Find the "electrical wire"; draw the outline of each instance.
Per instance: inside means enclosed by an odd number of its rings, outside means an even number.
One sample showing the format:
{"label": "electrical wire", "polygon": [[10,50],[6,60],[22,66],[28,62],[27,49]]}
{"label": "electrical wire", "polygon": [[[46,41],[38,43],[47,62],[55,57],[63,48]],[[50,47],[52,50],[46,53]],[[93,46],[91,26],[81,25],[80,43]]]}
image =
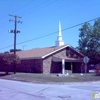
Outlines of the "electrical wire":
{"label": "electrical wire", "polygon": [[[28,42],[35,40],[39,40],[38,39],[46,37],[57,33],[59,32],[57,31],[49,34],[48,34],[38,37],[37,37],[33,39],[28,40],[21,42],[17,43],[16,45],[22,44]],[[79,24],[74,25],[70,27],[63,29],[60,31],[65,31],[72,28],[82,25],[87,22],[87,23],[95,20],[99,19],[100,17],[99,17],[92,19],[81,23]],[[5,49],[9,47],[12,47],[14,45],[9,45],[9,46],[1,48],[0,49],[0,50]]]}
{"label": "electrical wire", "polygon": [[[43,2],[40,4],[39,4],[36,6],[30,9],[29,9],[26,11],[20,14],[24,15],[22,16],[29,15],[29,13],[36,12],[34,11],[40,10],[45,7],[55,2],[56,1],[58,0],[54,0],[54,1],[47,4],[44,3],[47,3],[48,0],[44,2]],[[44,4],[46,5],[44,5],[41,7],[40,7],[43,3]],[[40,6],[39,7],[40,8],[35,9],[36,7]],[[28,11],[28,12],[27,13],[27,11]],[[26,14],[25,15],[25,13],[26,13]]]}
{"label": "electrical wire", "polygon": [[[16,9],[11,12],[12,13],[26,6],[30,4],[34,1],[36,0],[33,0],[28,3]],[[6,15],[2,18],[0,18],[0,20],[1,20],[8,16],[8,14]]]}
{"label": "electrical wire", "polygon": [[[78,11],[69,14],[69,15],[62,17],[58,19],[63,19],[65,18],[72,15],[76,14],[83,11],[82,11],[92,7],[92,6],[97,5],[98,3],[96,3],[88,7],[82,8],[81,10],[80,9]],[[27,30],[28,32],[34,30],[34,29]],[[44,26],[39,26],[39,27],[36,27],[39,28]],[[52,21],[55,22],[56,20]],[[36,16],[36,19],[38,16]],[[32,18],[35,18],[35,17],[32,17]],[[29,19],[30,21],[31,19]],[[48,24],[45,24],[48,25]],[[69,10],[70,11],[70,10]],[[51,22],[52,23],[52,22]],[[49,23],[50,24],[50,23]],[[36,29],[36,28],[35,28]]]}
{"label": "electrical wire", "polygon": [[[45,13],[42,13],[42,16],[46,14],[52,12],[57,9],[60,9],[66,6],[67,5],[65,4],[61,6],[61,4],[59,7],[55,7],[55,9],[53,11],[52,9],[48,11],[47,12],[47,13],[43,12]],[[36,18],[41,16],[41,14],[37,15],[31,17],[33,18]],[[73,3],[77,1],[78,0],[75,0],[74,2],[70,2],[69,4],[66,4],[69,5]],[[26,20],[24,21],[27,21],[32,20],[30,19]],[[53,2],[51,2],[51,4],[55,2],[56,0]],[[44,6],[50,5],[48,4]],[[33,10],[35,11],[39,10],[37,9],[38,10]],[[45,8],[43,7],[42,7],[40,8]],[[32,12],[33,12],[33,11],[32,10]]]}
{"label": "electrical wire", "polygon": [[[16,9],[17,9],[11,12],[12,13],[28,5],[34,1],[36,0],[33,0],[30,2]],[[46,4],[45,6],[42,6],[41,8],[44,8],[46,6],[50,5],[51,4],[58,0],[53,1],[53,2]],[[39,5],[33,8],[33,9],[37,7],[40,6],[46,2],[48,1],[42,2],[41,4],[38,5]],[[0,19],[1,20],[3,19],[9,15],[5,15],[4,17]],[[1,26],[0,27],[2,27],[9,24],[5,24]],[[35,11],[39,10],[40,8],[36,10],[34,10]],[[24,14],[24,16],[29,14]],[[30,10],[28,10],[29,12]],[[31,8],[32,9],[32,8]],[[33,12],[33,11],[32,12]],[[24,12],[25,13],[25,12]],[[31,13],[31,12],[30,12]],[[22,13],[21,13],[22,14]]]}
{"label": "electrical wire", "polygon": [[[19,9],[24,7],[28,5],[34,1],[36,0],[32,0],[32,1],[25,5],[13,11],[13,12],[19,10]],[[65,17],[78,13],[76,12],[80,12],[84,10],[84,9],[77,11],[68,15],[64,17],[63,18],[67,18]],[[44,8],[46,6],[51,4],[55,2],[56,0],[44,6],[41,7]],[[89,8],[97,4],[98,3],[95,4],[91,6],[89,6]],[[6,24],[2,25],[0,27],[4,27]],[[34,16],[37,18],[39,16],[40,18],[39,14],[38,16]],[[33,10],[35,11],[39,10],[37,9],[38,10]],[[71,1],[70,5],[72,3]],[[87,8],[88,7],[84,8],[87,9]],[[62,19],[62,18],[58,18],[61,19]],[[45,3],[44,1],[43,3]],[[39,4],[38,6],[40,6]],[[27,15],[26,13],[25,15]],[[34,18],[33,16],[32,18]],[[36,7],[37,7],[37,6],[36,5]],[[40,8],[39,7],[39,9],[40,9]],[[29,11],[30,11],[30,10],[29,9]],[[29,20],[30,20],[30,19],[29,18]],[[25,21],[26,21],[26,20],[25,19]],[[53,22],[54,22],[54,21],[53,20]],[[41,27],[42,27],[42,26],[41,25]],[[29,31],[29,30],[28,29],[28,31]]]}

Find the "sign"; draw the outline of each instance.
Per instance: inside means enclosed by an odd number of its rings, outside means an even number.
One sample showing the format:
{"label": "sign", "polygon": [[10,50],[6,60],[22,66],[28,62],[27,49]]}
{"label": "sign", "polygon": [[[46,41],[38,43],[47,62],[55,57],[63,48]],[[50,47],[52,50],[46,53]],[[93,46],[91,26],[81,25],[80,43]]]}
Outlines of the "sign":
{"label": "sign", "polygon": [[83,60],[86,65],[89,61],[89,59],[86,55],[83,59]]}

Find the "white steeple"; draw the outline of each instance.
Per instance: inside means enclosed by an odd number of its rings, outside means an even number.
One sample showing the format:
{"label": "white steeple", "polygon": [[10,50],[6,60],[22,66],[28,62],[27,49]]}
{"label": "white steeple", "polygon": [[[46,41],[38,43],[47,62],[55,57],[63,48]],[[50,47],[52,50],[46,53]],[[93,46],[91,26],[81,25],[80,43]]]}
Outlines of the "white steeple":
{"label": "white steeple", "polygon": [[59,25],[58,29],[59,27],[58,35],[56,43],[56,46],[60,46],[64,45],[64,43],[62,39],[62,35],[61,28],[61,24],[59,20]]}

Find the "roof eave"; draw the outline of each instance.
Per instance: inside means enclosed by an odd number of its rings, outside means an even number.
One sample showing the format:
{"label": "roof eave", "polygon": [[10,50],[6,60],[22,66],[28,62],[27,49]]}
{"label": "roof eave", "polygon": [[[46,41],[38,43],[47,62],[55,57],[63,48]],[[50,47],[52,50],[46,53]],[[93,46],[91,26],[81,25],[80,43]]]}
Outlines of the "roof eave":
{"label": "roof eave", "polygon": [[41,57],[44,58],[54,53],[55,53],[60,50],[65,49],[63,48],[70,47],[71,48],[82,56],[84,57],[84,55],[77,51],[71,46],[69,45],[67,45],[63,47],[54,51],[43,56]]}
{"label": "roof eave", "polygon": [[20,58],[20,60],[24,60],[35,59],[42,59],[42,57],[27,57],[25,58]]}
{"label": "roof eave", "polygon": [[41,57],[44,58],[52,54],[57,52],[58,51],[63,49],[69,46],[70,47],[72,46],[69,45],[67,45],[63,47],[54,51],[43,56]]}

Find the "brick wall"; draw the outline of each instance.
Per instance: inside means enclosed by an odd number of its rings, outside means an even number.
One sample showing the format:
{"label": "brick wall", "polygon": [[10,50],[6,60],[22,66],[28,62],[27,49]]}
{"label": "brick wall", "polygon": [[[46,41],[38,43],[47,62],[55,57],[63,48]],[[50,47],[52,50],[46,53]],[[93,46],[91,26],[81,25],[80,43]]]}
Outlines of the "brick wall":
{"label": "brick wall", "polygon": [[17,71],[20,72],[31,72],[34,68],[34,59],[29,59],[31,60],[21,60],[21,63],[17,65]]}
{"label": "brick wall", "polygon": [[[62,50],[61,50],[54,54],[54,56],[56,56],[60,57],[61,56],[66,57],[66,56],[74,58],[81,58],[83,56],[81,56],[76,52],[72,49],[68,48],[70,49],[66,48]],[[67,50],[71,51],[69,53],[69,54],[68,56],[68,51]]]}
{"label": "brick wall", "polygon": [[[52,61],[52,57],[55,56],[61,57],[60,56],[66,57],[67,55],[67,48],[64,49],[59,51],[49,56],[44,59],[33,59],[25,60],[21,60],[21,64],[18,64],[17,67],[17,71],[20,72],[27,72],[42,73],[61,73],[62,71],[62,67],[61,62],[56,62]],[[71,49],[70,50],[70,57],[79,57],[77,58],[81,57],[78,53]]]}
{"label": "brick wall", "polygon": [[35,69],[35,72],[38,73],[43,73],[43,60],[41,59],[35,59],[34,62],[35,62],[34,64],[35,68],[34,66]]}
{"label": "brick wall", "polygon": [[51,70],[50,68],[50,73],[62,73],[62,63],[60,62],[56,62],[52,61]]}
{"label": "brick wall", "polygon": [[62,69],[62,67],[61,62],[53,62],[52,59],[53,56],[60,56],[58,57],[62,56],[66,56],[66,49],[64,49],[60,51],[51,55],[52,56],[49,56],[44,59],[43,60],[43,73],[61,73]]}
{"label": "brick wall", "polygon": [[47,58],[43,59],[43,73],[50,73],[50,70],[52,62],[52,56],[48,56],[50,57],[45,57]]}
{"label": "brick wall", "polygon": [[21,63],[17,65],[17,71],[20,72],[27,72],[40,73],[43,71],[42,68],[43,70],[42,65],[42,60],[40,59],[31,59],[27,60],[21,60]]}
{"label": "brick wall", "polygon": [[62,50],[61,50],[54,54],[53,55],[53,56],[57,56],[60,57],[61,56],[66,57],[66,48]]}
{"label": "brick wall", "polygon": [[[52,57],[55,56],[61,57],[60,56],[66,57],[67,55],[67,50],[66,52],[67,48],[64,49],[59,51],[55,53],[50,56],[49,56],[44,59],[43,60],[43,73],[61,73],[62,71],[62,67],[61,62],[56,62],[52,61]],[[71,49],[70,50],[70,57],[76,58],[80,58],[81,56],[77,53]],[[79,69],[78,73],[80,71],[80,67],[79,66],[81,66],[81,65],[79,62],[78,65],[79,68],[77,69]],[[77,65],[76,64],[76,66],[77,66]]]}

